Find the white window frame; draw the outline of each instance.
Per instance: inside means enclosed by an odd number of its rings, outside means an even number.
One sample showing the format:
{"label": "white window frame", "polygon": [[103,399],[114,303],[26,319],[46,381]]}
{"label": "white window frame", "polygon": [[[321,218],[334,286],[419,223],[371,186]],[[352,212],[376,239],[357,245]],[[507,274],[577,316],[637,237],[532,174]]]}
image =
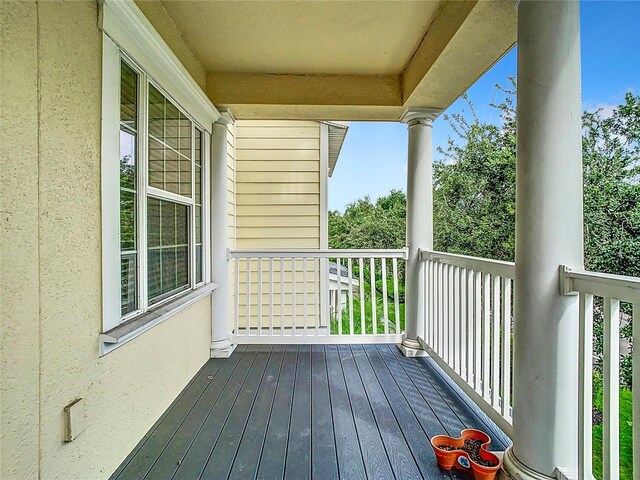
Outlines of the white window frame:
{"label": "white window frame", "polygon": [[[212,292],[210,258],[211,139],[212,125],[220,117],[219,113],[132,0],[117,1],[105,0],[101,3],[100,26],[103,32],[102,137],[102,267],[103,291],[103,316],[101,342],[101,353],[105,353],[120,345],[104,347],[103,341],[109,343],[114,339],[131,338],[191,303],[199,296]],[[195,283],[195,196],[193,190],[191,199],[147,186],[148,156],[147,116],[149,83],[151,83],[192,121],[192,163],[195,145],[195,127],[203,133],[202,157],[202,283]],[[138,309],[122,318],[121,311],[120,237],[120,153],[120,62],[122,57],[138,75],[138,116],[136,169],[137,173],[137,199]],[[146,204],[149,196],[189,205],[190,217],[189,247],[190,281],[189,288],[148,307],[147,272]],[[195,169],[192,164],[192,185],[195,189]]]}

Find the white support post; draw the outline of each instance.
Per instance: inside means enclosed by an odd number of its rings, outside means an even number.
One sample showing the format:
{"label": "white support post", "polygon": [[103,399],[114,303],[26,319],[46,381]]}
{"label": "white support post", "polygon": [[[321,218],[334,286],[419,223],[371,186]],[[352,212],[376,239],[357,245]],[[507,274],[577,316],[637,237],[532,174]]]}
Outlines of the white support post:
{"label": "white support post", "polygon": [[406,111],[400,120],[408,124],[408,158],[407,181],[407,226],[406,237],[408,252],[405,277],[405,322],[406,338],[399,347],[405,356],[426,356],[426,352],[421,347],[417,337],[424,338],[425,322],[425,279],[424,272],[425,264],[419,258],[419,249],[433,249],[433,203],[432,180],[432,131],[433,121],[438,114],[439,110],[424,108],[411,108]]}
{"label": "white support post", "polygon": [[230,112],[226,112],[213,127],[211,161],[211,210],[212,214],[211,223],[211,244],[212,282],[216,283],[217,287],[212,296],[211,313],[211,358],[228,358],[235,347],[231,344],[229,328],[230,310],[229,262],[227,258],[228,227],[227,216],[227,143],[228,124],[234,121]]}
{"label": "white support post", "polygon": [[520,0],[518,10],[517,144],[516,209],[516,250],[513,383],[513,445],[505,452],[504,468],[513,479],[554,478],[561,474],[572,479],[578,468],[578,296],[562,296],[559,286],[559,265],[564,264],[581,269],[583,262],[583,227],[582,188],[579,2],[544,2]]}

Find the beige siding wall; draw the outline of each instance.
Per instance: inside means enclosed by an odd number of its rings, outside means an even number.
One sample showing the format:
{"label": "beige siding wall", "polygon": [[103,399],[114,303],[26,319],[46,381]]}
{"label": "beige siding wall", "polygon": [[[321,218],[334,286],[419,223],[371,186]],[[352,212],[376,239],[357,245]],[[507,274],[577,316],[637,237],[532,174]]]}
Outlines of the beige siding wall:
{"label": "beige siding wall", "polygon": [[[210,302],[206,298],[104,357],[99,356],[98,335],[102,328],[101,241],[101,82],[102,36],[97,27],[98,14],[96,1],[52,2],[1,2],[2,145],[2,201],[1,288],[2,353],[0,374],[1,416],[1,452],[0,479],[107,479],[208,358],[210,339]],[[87,416],[87,429],[72,443],[62,443],[63,408],[77,398],[84,398]]]}
{"label": "beige siding wall", "polygon": [[[311,121],[257,121],[239,120],[236,124],[237,139],[236,180],[236,227],[237,249],[288,248],[320,248],[320,123]],[[299,259],[293,267],[291,261],[284,261],[282,283],[280,261],[276,259],[273,263],[274,325],[280,326],[284,317],[284,325],[288,327],[293,324],[294,298],[293,269],[296,277],[295,289],[296,325],[303,325],[306,287],[307,321],[309,325],[315,324],[315,286],[314,265],[312,261],[307,261],[307,274],[305,282],[303,262]],[[270,293],[269,272],[270,265],[268,259],[262,262],[262,278],[258,274],[258,261],[254,260],[251,265],[251,306],[250,323],[255,327],[258,323],[258,292],[262,281],[262,302],[263,326],[268,322]],[[239,267],[239,302],[240,326],[246,326],[247,284],[247,261],[241,261]]]}
{"label": "beige siding wall", "polygon": [[237,209],[237,248],[320,248],[320,126],[318,122],[306,121],[240,121],[236,123],[237,135],[237,168],[236,187]]}

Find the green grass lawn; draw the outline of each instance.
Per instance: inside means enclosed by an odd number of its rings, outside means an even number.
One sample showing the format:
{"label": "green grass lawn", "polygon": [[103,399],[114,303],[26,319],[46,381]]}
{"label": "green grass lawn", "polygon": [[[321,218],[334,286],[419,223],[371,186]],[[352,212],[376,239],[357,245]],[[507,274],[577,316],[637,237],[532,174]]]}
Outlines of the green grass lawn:
{"label": "green grass lawn", "polygon": [[[361,316],[361,302],[358,294],[354,293],[353,302],[354,334],[374,334],[374,329],[373,322],[371,292],[370,284],[365,282],[364,292],[365,302],[364,301],[365,313],[364,317],[365,323],[365,331],[362,333]],[[385,330],[384,306],[382,294],[376,290],[376,319],[377,333],[384,334]],[[388,300],[388,318],[387,320],[389,333],[396,333],[395,322],[395,308],[392,295]],[[350,331],[350,310],[348,298],[345,305],[343,305],[342,322],[342,333],[347,335]],[[399,303],[399,317],[400,331],[404,331],[405,313],[405,307],[404,303]],[[331,334],[339,334],[339,329],[338,320],[332,320],[330,330]],[[392,287],[387,291],[392,294],[393,290]]]}
{"label": "green grass lawn", "polygon": [[[620,480],[632,479],[633,460],[632,443],[632,391],[626,388],[620,388]],[[598,479],[603,479],[602,468],[603,454],[602,450],[603,432],[602,425],[594,425],[593,430],[593,470],[594,476]],[[598,374],[594,374],[594,378],[593,382],[594,388],[594,405],[602,412],[602,379]]]}

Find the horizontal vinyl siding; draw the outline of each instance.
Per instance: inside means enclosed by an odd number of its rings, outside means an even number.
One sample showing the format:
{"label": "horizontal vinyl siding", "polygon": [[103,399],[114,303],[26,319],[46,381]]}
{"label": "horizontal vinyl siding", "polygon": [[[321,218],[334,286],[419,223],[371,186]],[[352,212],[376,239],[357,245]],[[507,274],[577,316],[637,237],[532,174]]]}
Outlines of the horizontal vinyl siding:
{"label": "horizontal vinyl siding", "polygon": [[[236,247],[240,249],[287,248],[320,248],[320,123],[310,121],[258,121],[238,120],[236,124]],[[285,260],[285,273],[282,287],[280,283],[280,265],[277,259],[273,263],[273,315],[274,327],[278,328],[282,322],[280,301],[283,289],[284,321],[285,326],[291,326],[294,322],[292,316],[295,303],[296,325],[302,326],[305,319],[304,310],[306,298],[307,306],[307,326],[315,325],[316,316],[314,312],[315,284],[312,262],[308,262],[305,282],[301,261],[296,266],[295,301],[293,294],[294,288],[290,262]],[[247,285],[246,262],[240,260],[238,285],[239,293],[239,328],[245,327],[247,322],[247,303],[251,305],[249,321],[252,326],[268,325],[270,313],[268,306],[270,297],[269,263],[266,259],[262,264],[262,323],[258,317],[258,263],[255,259],[252,263],[250,302],[247,302]]]}

